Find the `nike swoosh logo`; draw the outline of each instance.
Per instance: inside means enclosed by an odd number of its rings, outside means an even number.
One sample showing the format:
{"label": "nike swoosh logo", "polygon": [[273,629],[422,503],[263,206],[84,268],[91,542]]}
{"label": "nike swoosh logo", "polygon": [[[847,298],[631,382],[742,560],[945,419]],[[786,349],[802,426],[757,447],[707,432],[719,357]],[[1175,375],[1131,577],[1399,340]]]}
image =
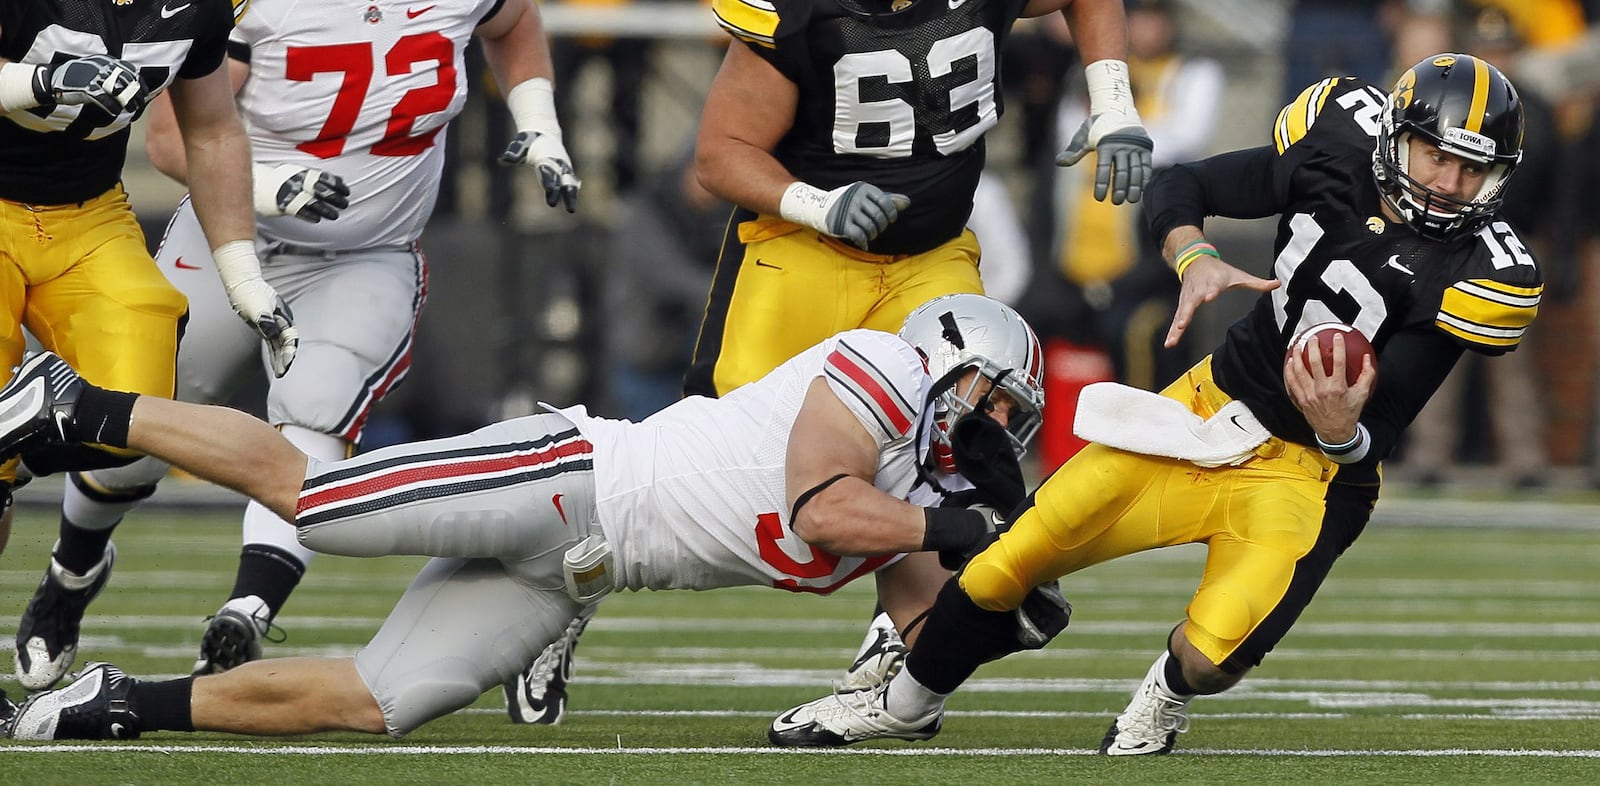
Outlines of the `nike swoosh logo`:
{"label": "nike swoosh logo", "polygon": [[414,19],[437,7],[436,5],[430,5],[419,9],[407,9],[406,13],[407,19]]}
{"label": "nike swoosh logo", "polygon": [[176,7],[168,6],[163,6],[160,12],[162,19],[168,19],[189,8],[193,4],[189,3],[184,4]]}
{"label": "nike swoosh logo", "polygon": [[562,493],[557,493],[552,496],[552,502],[565,526],[569,524],[561,502]]}
{"label": "nike swoosh logo", "polygon": [[779,270],[783,269],[779,266],[768,263],[763,260],[758,258],[755,262],[755,266]]}
{"label": "nike swoosh logo", "polygon": [[1239,418],[1238,414],[1233,416],[1230,416],[1230,420],[1234,425],[1242,430],[1247,430],[1245,426],[1239,422]]}
{"label": "nike swoosh logo", "polygon": [[953,10],[958,8],[968,0],[948,0],[949,9]]}
{"label": "nike swoosh logo", "polygon": [[810,725],[810,722],[798,722],[794,720],[794,716],[798,713],[801,708],[794,708],[774,719],[772,723],[773,730],[780,731],[785,731]]}
{"label": "nike swoosh logo", "polygon": [[1409,276],[1415,276],[1414,272],[1408,268],[1402,265],[1398,261],[1398,254],[1391,256],[1385,264],[1386,267],[1392,267],[1404,273]]}
{"label": "nike swoosh logo", "polygon": [[201,266],[185,263],[182,257],[180,257],[175,260],[174,264],[175,268],[185,270],[202,270]]}

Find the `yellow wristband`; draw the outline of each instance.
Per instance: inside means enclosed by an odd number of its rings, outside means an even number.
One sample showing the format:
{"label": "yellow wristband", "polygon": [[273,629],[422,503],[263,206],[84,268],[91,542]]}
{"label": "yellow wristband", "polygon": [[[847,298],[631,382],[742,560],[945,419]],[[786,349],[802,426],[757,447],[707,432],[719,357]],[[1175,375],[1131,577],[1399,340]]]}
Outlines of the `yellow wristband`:
{"label": "yellow wristband", "polygon": [[1197,240],[1186,246],[1175,255],[1175,271],[1180,280],[1189,266],[1202,257],[1209,256],[1220,260],[1220,254],[1214,246],[1205,240]]}

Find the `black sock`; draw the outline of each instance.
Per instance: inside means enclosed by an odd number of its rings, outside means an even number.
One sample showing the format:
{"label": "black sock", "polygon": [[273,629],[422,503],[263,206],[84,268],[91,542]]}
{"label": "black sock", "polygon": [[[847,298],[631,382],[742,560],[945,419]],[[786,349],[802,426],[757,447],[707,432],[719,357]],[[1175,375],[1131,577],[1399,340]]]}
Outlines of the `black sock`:
{"label": "black sock", "polygon": [[73,436],[81,441],[126,449],[133,405],[139,394],[106,390],[90,385],[85,385],[74,408],[73,415]]}
{"label": "black sock", "polygon": [[53,557],[64,568],[81,577],[100,563],[116,525],[100,529],[90,529],[77,526],[71,522],[63,515],[60,521],[58,536],[59,540],[53,552]]}
{"label": "black sock", "polygon": [[950,694],[984,663],[1020,649],[1013,612],[992,612],[978,607],[960,587],[956,578],[952,578],[942,587],[904,666],[917,681],[930,690],[942,694]]}
{"label": "black sock", "polygon": [[1171,653],[1169,648],[1169,655],[1164,668],[1164,677],[1168,688],[1174,693],[1180,696],[1189,696],[1196,695],[1197,691],[1187,682],[1183,675],[1181,659],[1175,654]]}
{"label": "black sock", "polygon": [[176,731],[191,732],[195,730],[192,719],[191,705],[194,677],[185,677],[179,679],[157,682],[136,681],[131,690],[131,702],[137,714],[140,731]]}
{"label": "black sock", "polygon": [[248,544],[242,548],[235,584],[230,599],[254,595],[261,597],[275,617],[303,576],[306,567],[297,558],[274,546],[263,544]]}

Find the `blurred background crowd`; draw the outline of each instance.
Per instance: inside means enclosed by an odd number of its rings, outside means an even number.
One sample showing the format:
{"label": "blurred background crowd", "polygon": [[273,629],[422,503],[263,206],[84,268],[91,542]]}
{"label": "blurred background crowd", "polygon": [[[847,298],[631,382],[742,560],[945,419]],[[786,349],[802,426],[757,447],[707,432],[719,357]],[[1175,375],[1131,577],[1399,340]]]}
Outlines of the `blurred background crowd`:
{"label": "blurred background crowd", "polygon": [[[384,402],[367,433],[368,445],[457,433],[497,418],[533,412],[538,402],[587,403],[597,414],[640,419],[675,399],[688,364],[729,208],[698,187],[689,169],[695,122],[726,43],[705,4],[696,0],[550,0],[541,6],[554,42],[558,109],[584,190],[577,215],[546,210],[534,174],[491,163],[512,126],[494,90],[475,91],[449,138],[448,178],[423,244],[432,272],[413,370],[403,387]],[[1417,423],[1388,477],[1421,486],[1600,487],[1600,190],[1600,0],[1128,0],[1129,64],[1137,105],[1154,141],[1157,167],[1266,142],[1278,109],[1322,76],[1355,75],[1387,88],[1399,70],[1436,51],[1466,51],[1493,61],[1518,85],[1527,108],[1526,156],[1510,186],[1508,217],[1534,241],[1546,282],[1543,311],[1522,350],[1494,360],[1464,363]],[[1045,472],[1072,454],[1071,403],[1082,384],[1109,379],[1157,389],[1211,349],[1248,301],[1214,303],[1176,351],[1161,348],[1178,283],[1142,233],[1138,210],[1088,199],[1093,167],[1058,169],[1051,162],[1087,106],[1072,42],[1060,17],[1020,22],[1002,63],[1006,115],[989,137],[989,166],[970,222],[984,246],[983,277],[989,293],[1021,309],[1047,342],[1047,426],[1031,459]],[[1228,260],[1259,273],[1271,267],[1273,222],[1217,220],[1206,230]],[[183,193],[134,154],[126,179],[152,243]],[[491,82],[480,55],[474,69]]]}

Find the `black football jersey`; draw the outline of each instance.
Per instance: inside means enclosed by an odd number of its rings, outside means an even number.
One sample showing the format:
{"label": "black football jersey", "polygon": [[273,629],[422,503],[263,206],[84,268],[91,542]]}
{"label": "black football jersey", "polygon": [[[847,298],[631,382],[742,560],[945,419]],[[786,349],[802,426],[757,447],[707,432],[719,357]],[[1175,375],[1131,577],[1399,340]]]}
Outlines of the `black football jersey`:
{"label": "black football jersey", "polygon": [[1214,379],[1227,394],[1244,402],[1276,436],[1311,445],[1315,436],[1286,392],[1282,373],[1289,340],[1305,327],[1334,320],[1359,328],[1379,354],[1379,382],[1361,420],[1389,444],[1375,444],[1382,456],[1443,378],[1417,372],[1418,363],[1400,362],[1384,349],[1397,341],[1417,352],[1447,355],[1445,372],[1464,349],[1494,356],[1514,349],[1536,314],[1543,288],[1538,264],[1512,226],[1498,216],[1479,229],[1442,242],[1424,239],[1404,224],[1386,220],[1371,168],[1384,92],[1358,79],[1327,79],[1307,89],[1278,115],[1271,146],[1214,157],[1157,179],[1146,193],[1146,209],[1159,239],[1175,226],[1199,223],[1202,214],[1250,218],[1279,214],[1272,272],[1282,286],[1261,296],[1249,314],[1231,326],[1213,358]]}
{"label": "black football jersey", "polygon": [[910,207],[868,246],[871,252],[886,254],[922,253],[956,236],[965,226],[985,157],[984,133],[996,124],[1002,111],[998,52],[1025,3],[1021,0],[917,0],[903,3],[889,0],[713,0],[717,21],[796,84],[800,95],[793,126],[773,153],[801,181],[828,190],[859,180],[911,197]]}
{"label": "black football jersey", "polygon": [[[211,73],[223,63],[228,35],[249,0],[30,0],[0,3],[0,57],[15,62],[46,64],[94,54],[108,54],[134,64],[154,96],[178,78],[197,78]],[[120,180],[134,113],[124,112],[114,118],[95,105],[60,105],[0,114],[0,198],[31,204],[61,204],[84,201],[107,191]]]}

